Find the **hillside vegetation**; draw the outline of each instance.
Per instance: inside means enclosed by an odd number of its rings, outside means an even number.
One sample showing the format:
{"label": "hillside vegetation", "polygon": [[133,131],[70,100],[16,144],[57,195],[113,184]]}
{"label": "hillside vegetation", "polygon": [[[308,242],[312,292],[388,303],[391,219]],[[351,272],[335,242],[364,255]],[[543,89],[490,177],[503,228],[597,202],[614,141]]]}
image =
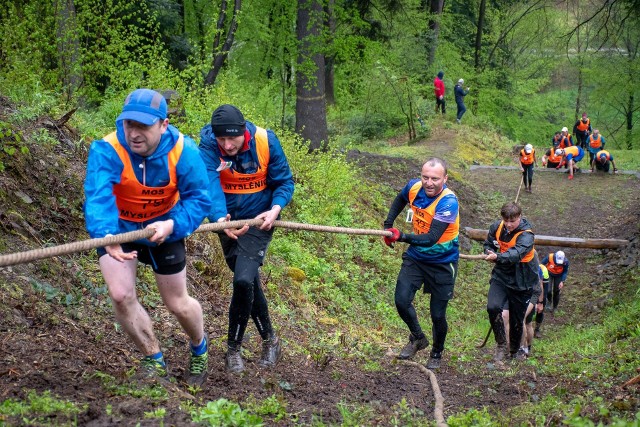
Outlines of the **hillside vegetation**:
{"label": "hillside vegetation", "polygon": [[[0,268],[0,342],[0,379],[3,391],[0,419],[3,423],[106,425],[124,424],[179,425],[199,422],[211,425],[277,425],[423,425],[432,424],[433,396],[428,381],[416,368],[393,361],[407,337],[393,305],[393,289],[403,247],[389,250],[379,238],[278,230],[263,270],[263,281],[272,304],[274,322],[286,342],[285,357],[275,371],[260,371],[255,364],[260,341],[251,336],[247,345],[248,372],[239,378],[224,372],[223,358],[230,279],[215,235],[197,234],[188,239],[190,288],[205,307],[205,320],[213,343],[211,375],[202,390],[180,386],[139,388],[128,381],[139,355],[114,320],[94,251]],[[491,362],[492,344],[476,349],[488,326],[484,308],[490,267],[481,262],[461,261],[456,297],[450,307],[445,367],[436,374],[445,399],[445,415],[450,425],[504,425],[595,424],[637,425],[640,405],[638,387],[620,388],[640,364],[638,353],[640,304],[637,292],[638,266],[637,240],[640,185],[634,176],[599,177],[581,174],[571,183],[562,174],[538,172],[534,178],[537,195],[520,195],[525,212],[540,234],[585,237],[614,237],[630,239],[634,244],[623,251],[567,250],[572,262],[571,281],[559,313],[547,321],[545,338],[534,343],[534,356],[524,363],[497,371]],[[450,184],[461,199],[462,226],[484,228],[495,218],[501,204],[516,197],[519,178],[517,171],[469,171],[469,164],[498,157],[508,164],[513,143],[488,131],[455,126],[447,120],[433,123],[432,137],[409,144],[395,141],[380,149],[385,155],[369,154],[361,147],[345,156],[334,152],[310,156],[286,132],[282,139],[296,178],[296,197],[283,216],[284,220],[377,230],[395,193],[417,173],[426,156],[441,155],[451,163]],[[19,148],[11,154],[4,152],[1,187],[3,228],[0,247],[7,253],[84,239],[81,184],[88,139],[72,145],[73,127],[49,128],[50,117],[16,121],[17,106],[3,100],[0,120],[12,125],[3,140]],[[186,337],[161,304],[149,269],[139,269],[138,295],[151,314],[176,377],[186,364]],[[424,325],[429,330],[427,298],[420,293],[415,302]],[[476,253],[480,246],[463,238],[463,253]]]}

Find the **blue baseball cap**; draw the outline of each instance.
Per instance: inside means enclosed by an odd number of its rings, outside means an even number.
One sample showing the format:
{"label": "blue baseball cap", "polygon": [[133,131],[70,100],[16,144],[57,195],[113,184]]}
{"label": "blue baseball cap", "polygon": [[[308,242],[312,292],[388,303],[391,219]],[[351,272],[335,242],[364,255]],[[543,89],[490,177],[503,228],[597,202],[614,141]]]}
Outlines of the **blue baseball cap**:
{"label": "blue baseball cap", "polygon": [[167,118],[167,104],[165,98],[159,93],[150,89],[137,89],[129,94],[125,100],[122,112],[115,121],[130,120],[138,122],[148,126],[155,124],[159,120],[163,120]]}

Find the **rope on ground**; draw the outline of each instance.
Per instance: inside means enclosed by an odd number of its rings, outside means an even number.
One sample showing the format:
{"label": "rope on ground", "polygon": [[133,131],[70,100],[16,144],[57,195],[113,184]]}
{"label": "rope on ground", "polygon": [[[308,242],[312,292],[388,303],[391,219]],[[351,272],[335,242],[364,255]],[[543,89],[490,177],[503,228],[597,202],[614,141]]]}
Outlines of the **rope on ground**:
{"label": "rope on ground", "polygon": [[524,181],[524,175],[521,179],[520,183],[516,196],[514,203],[517,203],[518,199],[522,186],[522,185]]}
{"label": "rope on ground", "polygon": [[444,406],[444,399],[441,393],[437,379],[434,373],[421,364],[416,362],[411,361],[403,360],[403,363],[415,366],[418,368],[429,377],[433,391],[435,401],[434,412],[434,418],[435,418],[437,427],[445,427],[449,425],[446,422],[443,414]]}
{"label": "rope on ground", "polygon": [[[148,238],[154,234],[154,230],[149,228],[99,238],[91,239],[31,250],[23,252],[0,255],[0,267],[8,266],[25,263],[41,259],[81,252],[100,247],[125,243]],[[339,227],[299,223],[276,220],[273,226],[298,230],[350,234],[356,235],[393,236],[390,231],[382,230]],[[201,225],[195,232],[215,232],[230,228],[241,228],[245,225],[258,226],[264,222],[260,219],[252,219],[250,220],[240,220],[224,222],[209,223]],[[460,254],[460,258],[484,260],[484,254],[472,255]]]}

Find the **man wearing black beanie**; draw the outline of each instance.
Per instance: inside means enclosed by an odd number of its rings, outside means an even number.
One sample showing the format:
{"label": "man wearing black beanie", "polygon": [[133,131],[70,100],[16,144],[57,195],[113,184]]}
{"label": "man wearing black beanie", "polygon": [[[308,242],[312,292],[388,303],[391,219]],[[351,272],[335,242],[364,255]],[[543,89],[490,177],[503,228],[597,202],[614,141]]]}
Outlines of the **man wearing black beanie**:
{"label": "man wearing black beanie", "polygon": [[201,132],[200,150],[207,169],[212,193],[221,186],[225,195],[226,205],[214,205],[208,217],[211,222],[221,222],[256,218],[263,220],[262,226],[254,227],[245,226],[239,229],[226,229],[219,236],[227,265],[234,273],[232,298],[230,302],[226,362],[228,372],[241,373],[245,368],[241,353],[242,341],[250,316],[254,321],[262,340],[262,350],[259,365],[266,368],[274,366],[278,362],[281,351],[281,342],[273,330],[269,314],[267,301],[261,286],[259,270],[262,264],[274,230],[272,226],[282,210],[291,200],[294,189],[292,174],[279,140],[273,131],[261,128],[246,120],[238,108],[229,104],[223,104],[212,113],[211,123],[204,126]]}

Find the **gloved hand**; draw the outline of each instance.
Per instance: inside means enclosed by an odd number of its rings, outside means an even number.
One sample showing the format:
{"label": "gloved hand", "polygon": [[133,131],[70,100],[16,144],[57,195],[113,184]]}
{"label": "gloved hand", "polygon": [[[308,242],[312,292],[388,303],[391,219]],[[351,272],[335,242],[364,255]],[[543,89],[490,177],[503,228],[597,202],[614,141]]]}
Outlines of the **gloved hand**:
{"label": "gloved hand", "polygon": [[393,248],[393,243],[399,240],[401,236],[401,232],[398,229],[394,228],[388,228],[384,230],[392,232],[392,236],[383,236],[383,239],[386,245],[392,248]]}

